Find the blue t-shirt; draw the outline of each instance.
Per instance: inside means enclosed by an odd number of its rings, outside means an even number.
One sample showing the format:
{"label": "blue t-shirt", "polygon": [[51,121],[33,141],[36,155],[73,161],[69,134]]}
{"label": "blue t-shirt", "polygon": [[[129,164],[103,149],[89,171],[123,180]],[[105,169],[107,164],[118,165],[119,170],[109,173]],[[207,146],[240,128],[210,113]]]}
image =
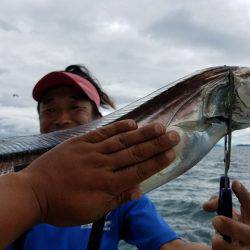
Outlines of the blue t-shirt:
{"label": "blue t-shirt", "polygon": [[[109,213],[106,217],[100,248],[102,250],[113,250],[118,249],[118,242],[122,239],[129,243],[138,247],[138,249],[149,250],[159,249],[159,247],[165,243],[169,242],[178,238],[176,234],[167,224],[157,212],[152,202],[144,195],[141,199],[132,201],[120,206],[115,210]],[[24,247],[25,250],[45,250],[82,250],[86,249],[91,229],[91,225],[92,224],[72,227],[57,227],[46,224],[39,224],[27,232]],[[11,250],[11,246],[6,249]]]}

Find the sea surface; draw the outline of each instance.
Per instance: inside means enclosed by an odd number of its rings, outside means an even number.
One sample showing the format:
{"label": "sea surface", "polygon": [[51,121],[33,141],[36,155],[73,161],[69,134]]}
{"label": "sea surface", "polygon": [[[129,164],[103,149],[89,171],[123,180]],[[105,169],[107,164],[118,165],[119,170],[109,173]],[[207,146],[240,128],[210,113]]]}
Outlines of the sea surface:
{"label": "sea surface", "polygon": [[[156,206],[158,211],[173,229],[184,239],[193,242],[203,242],[208,244],[211,242],[211,238],[214,232],[212,227],[211,220],[215,215],[215,213],[205,213],[202,209],[202,204],[213,195],[218,193],[219,187],[219,179],[224,171],[224,165],[223,161],[224,157],[224,147],[215,146],[205,158],[194,167],[186,173],[178,178],[168,183],[149,193],[148,195]],[[236,179],[240,181],[250,189],[250,146],[234,146],[232,149],[232,156],[231,167],[229,173],[231,180]],[[118,249],[126,250],[131,249],[137,249],[136,247],[129,245],[122,241]],[[234,206],[239,209],[239,204],[236,198],[234,196]]]}

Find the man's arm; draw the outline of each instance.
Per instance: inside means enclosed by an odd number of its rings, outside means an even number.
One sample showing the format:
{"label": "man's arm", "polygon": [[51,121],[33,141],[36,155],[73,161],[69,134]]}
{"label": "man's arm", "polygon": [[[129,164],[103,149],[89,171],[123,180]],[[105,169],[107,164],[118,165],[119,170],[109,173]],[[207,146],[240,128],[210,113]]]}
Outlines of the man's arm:
{"label": "man's arm", "polygon": [[210,248],[208,245],[201,243],[189,243],[182,240],[178,239],[165,244],[161,246],[160,250],[211,250],[211,246]]}
{"label": "man's arm", "polygon": [[43,222],[55,225],[66,226],[84,224],[97,220],[104,214],[123,203],[132,199],[134,191],[137,195],[139,190],[135,186],[171,163],[175,156],[174,152],[171,148],[178,143],[178,133],[176,141],[172,141],[169,135],[161,124],[154,124],[138,129],[134,121],[121,121],[92,132],[84,136],[75,137],[59,145],[38,158],[25,169],[19,172],[0,176],[0,249],[4,248],[19,236],[23,232],[37,223]]}
{"label": "man's arm", "polygon": [[29,185],[16,173],[0,176],[0,218],[0,249],[4,249],[6,245],[15,239],[25,230],[29,228],[38,223],[40,214],[39,207],[33,192],[31,190]]}

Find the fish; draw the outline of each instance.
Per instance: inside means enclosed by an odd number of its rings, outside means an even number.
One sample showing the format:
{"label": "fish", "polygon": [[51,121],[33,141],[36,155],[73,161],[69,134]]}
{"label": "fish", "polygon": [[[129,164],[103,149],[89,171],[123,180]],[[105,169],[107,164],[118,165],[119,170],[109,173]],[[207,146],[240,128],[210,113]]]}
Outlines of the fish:
{"label": "fish", "polygon": [[[163,87],[144,97],[116,111],[90,123],[70,129],[35,135],[13,137],[0,140],[0,175],[20,170],[28,165],[35,159],[58,144],[72,137],[85,134],[90,131],[117,121],[125,119],[134,119],[140,127],[151,123],[160,122],[169,130],[176,130],[180,135],[180,143],[175,147],[176,159],[167,167],[161,171],[155,174],[140,184],[141,192],[146,193],[176,178],[184,173],[194,166],[211,150],[216,143],[228,133],[228,120],[231,119],[231,127],[232,131],[246,128],[250,126],[250,68],[235,66],[217,66],[197,71]],[[231,115],[229,118],[229,106],[231,111]]]}

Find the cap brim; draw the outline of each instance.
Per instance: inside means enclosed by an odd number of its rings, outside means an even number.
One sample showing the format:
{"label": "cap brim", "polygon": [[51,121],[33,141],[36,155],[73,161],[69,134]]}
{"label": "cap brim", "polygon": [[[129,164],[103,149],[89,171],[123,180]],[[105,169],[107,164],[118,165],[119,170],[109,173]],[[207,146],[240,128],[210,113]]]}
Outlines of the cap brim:
{"label": "cap brim", "polygon": [[52,72],[46,75],[41,79],[38,81],[33,90],[33,97],[36,101],[40,102],[44,95],[44,94],[50,90],[50,89],[61,86],[69,85],[73,85],[81,89],[89,98],[91,100],[94,102],[97,108],[100,106],[100,97],[95,87],[89,81],[82,77],[72,73],[61,71],[57,71],[59,72]]}

